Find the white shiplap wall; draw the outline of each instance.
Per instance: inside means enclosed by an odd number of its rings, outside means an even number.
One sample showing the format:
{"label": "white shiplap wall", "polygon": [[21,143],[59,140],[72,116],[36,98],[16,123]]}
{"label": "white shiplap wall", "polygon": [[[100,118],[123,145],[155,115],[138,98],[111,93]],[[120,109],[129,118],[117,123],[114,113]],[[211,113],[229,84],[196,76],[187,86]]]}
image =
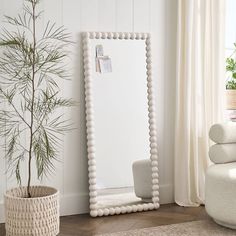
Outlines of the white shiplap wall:
{"label": "white shiplap wall", "polygon": [[[174,144],[173,140],[174,126],[175,80],[176,8],[177,0],[43,0],[40,7],[44,10],[44,17],[42,20],[42,26],[45,25],[47,18],[59,24],[64,24],[72,34],[76,45],[72,50],[71,58],[68,69],[72,72],[71,82],[61,83],[62,93],[66,96],[71,97],[79,102],[79,106],[70,110],[67,114],[77,126],[76,130],[65,136],[62,150],[60,154],[63,163],[57,163],[57,171],[54,177],[43,182],[56,187],[61,191],[61,214],[64,215],[88,212],[88,206],[87,161],[86,152],[85,116],[82,59],[81,32],[86,31],[124,31],[151,32],[153,40],[153,68],[156,98],[156,103],[158,134],[160,182],[161,203],[173,202],[173,158]],[[2,15],[13,15],[22,10],[23,0],[0,0],[0,22],[3,26]],[[3,194],[6,189],[15,185],[14,181],[7,179],[4,173],[6,168],[3,158],[0,158],[0,222],[3,221]],[[4,157],[4,151],[0,150],[0,156]]]}
{"label": "white shiplap wall", "polygon": [[236,41],[236,27],[235,29],[236,17],[235,13],[236,5],[236,1],[234,0],[227,0],[226,3],[226,22],[225,27],[226,25],[225,35],[225,39],[226,57],[231,56],[234,51],[234,44]]}

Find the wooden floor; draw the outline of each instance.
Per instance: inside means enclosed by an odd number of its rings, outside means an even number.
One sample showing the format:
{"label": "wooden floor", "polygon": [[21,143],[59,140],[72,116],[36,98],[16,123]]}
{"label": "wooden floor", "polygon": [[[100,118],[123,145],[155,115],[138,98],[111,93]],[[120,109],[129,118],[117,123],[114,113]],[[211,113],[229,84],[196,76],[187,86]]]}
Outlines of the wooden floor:
{"label": "wooden floor", "polygon": [[[61,219],[61,231],[60,236],[92,236],[96,234],[117,232],[121,231],[144,228],[153,227],[163,225],[179,223],[200,220],[208,219],[209,218],[206,213],[204,207],[189,208],[181,207],[174,204],[170,204],[166,205],[162,205],[160,209],[153,211],[144,212],[113,216],[97,218],[92,218],[87,214],[71,216],[63,217]],[[4,225],[0,224],[0,236],[5,236]]]}

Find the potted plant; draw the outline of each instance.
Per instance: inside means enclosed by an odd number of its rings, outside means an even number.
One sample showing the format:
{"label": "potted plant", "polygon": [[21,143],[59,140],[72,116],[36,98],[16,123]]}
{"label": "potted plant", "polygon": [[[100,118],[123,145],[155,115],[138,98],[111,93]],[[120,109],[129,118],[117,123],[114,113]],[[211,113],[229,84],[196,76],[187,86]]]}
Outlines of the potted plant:
{"label": "potted plant", "polygon": [[[235,53],[236,51],[234,50],[233,54],[229,57],[226,60],[226,71],[228,74],[228,78],[226,82],[226,101],[227,109],[231,110],[235,110],[236,108],[236,66]],[[236,48],[236,43],[234,43],[234,47]]]}
{"label": "potted plant", "polygon": [[[23,13],[15,17],[6,16],[6,22],[14,28],[13,32],[3,28],[0,40],[0,132],[1,140],[4,140],[6,155],[6,160],[8,164],[10,173],[15,175],[15,177],[20,186],[7,191],[5,197],[6,235],[11,236],[21,235],[54,236],[59,233],[59,194],[57,190],[51,187],[43,186],[32,186],[32,171],[37,172],[38,179],[40,179],[54,170],[54,163],[57,159],[60,140],[60,136],[70,129],[68,122],[64,119],[59,108],[73,106],[73,101],[60,97],[60,89],[57,82],[68,77],[64,64],[67,54],[65,47],[69,42],[69,35],[63,26],[58,28],[53,24],[48,22],[42,34],[37,30],[37,23],[40,19],[41,12],[37,8],[40,0],[25,0]],[[24,187],[21,185],[23,168],[22,170],[21,166],[27,164],[27,182]]]}

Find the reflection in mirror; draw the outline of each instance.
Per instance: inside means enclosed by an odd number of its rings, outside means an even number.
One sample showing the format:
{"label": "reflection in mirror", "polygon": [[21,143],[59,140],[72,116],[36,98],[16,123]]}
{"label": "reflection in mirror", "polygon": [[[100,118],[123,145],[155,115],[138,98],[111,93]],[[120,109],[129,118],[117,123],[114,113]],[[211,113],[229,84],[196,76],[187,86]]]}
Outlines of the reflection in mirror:
{"label": "reflection in mirror", "polygon": [[132,39],[132,34],[129,34],[126,39],[109,39],[109,34],[105,37],[99,37],[99,35],[95,38],[93,33],[85,33],[84,48],[86,103],[88,146],[89,161],[90,193],[90,207],[92,216],[124,213],[158,208],[158,184],[156,142],[156,134],[153,113],[153,108],[150,65],[150,50],[148,47],[148,38],[143,34],[136,34],[136,36],[143,36],[143,38],[138,39]]}

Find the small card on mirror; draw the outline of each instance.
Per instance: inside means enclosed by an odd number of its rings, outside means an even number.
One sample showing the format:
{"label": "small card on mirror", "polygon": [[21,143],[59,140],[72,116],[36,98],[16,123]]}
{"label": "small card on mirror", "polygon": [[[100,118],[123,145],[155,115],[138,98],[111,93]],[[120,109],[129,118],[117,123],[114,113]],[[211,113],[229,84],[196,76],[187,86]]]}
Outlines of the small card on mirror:
{"label": "small card on mirror", "polygon": [[112,72],[112,68],[111,59],[109,56],[102,56],[104,57],[99,57],[98,60],[99,61],[100,73],[110,73]]}
{"label": "small card on mirror", "polygon": [[108,73],[112,72],[111,58],[108,56],[104,56],[104,52],[103,47],[102,45],[96,45],[96,62],[95,60],[96,66],[96,72],[104,73]]}
{"label": "small card on mirror", "polygon": [[96,57],[102,57],[104,55],[103,50],[103,46],[101,45],[97,45],[96,48]]}

